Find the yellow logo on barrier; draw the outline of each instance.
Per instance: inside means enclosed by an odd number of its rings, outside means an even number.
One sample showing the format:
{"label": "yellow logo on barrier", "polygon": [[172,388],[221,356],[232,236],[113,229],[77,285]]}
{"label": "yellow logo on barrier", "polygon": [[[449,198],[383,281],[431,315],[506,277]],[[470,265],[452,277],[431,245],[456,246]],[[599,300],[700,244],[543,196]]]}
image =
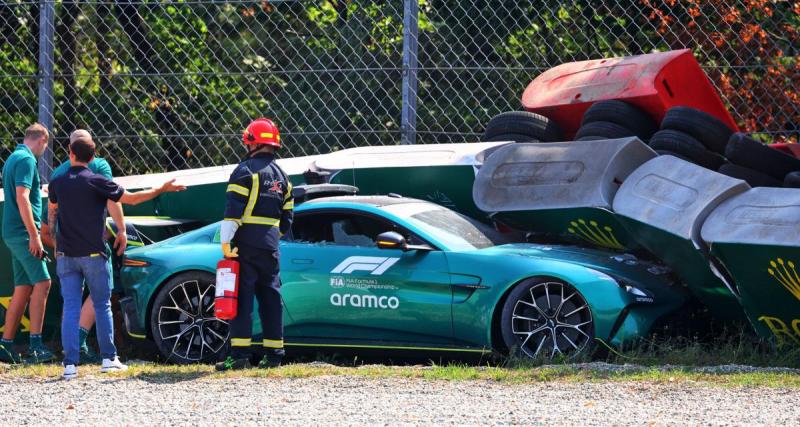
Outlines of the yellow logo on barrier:
{"label": "yellow logo on barrier", "polygon": [[781,346],[788,344],[800,345],[800,319],[793,319],[789,324],[780,318],[767,316],[760,316],[757,320],[766,324],[766,325],[776,337],[778,345]]}
{"label": "yellow logo on barrier", "polygon": [[[21,332],[30,332],[30,320],[23,314],[20,322],[21,328]],[[7,310],[10,304],[11,298],[10,296],[8,297],[0,297],[0,304]],[[4,332],[5,325],[0,326],[0,333]]]}
{"label": "yellow logo on barrier", "polygon": [[797,272],[795,265],[792,261],[785,262],[782,258],[777,258],[777,263],[774,259],[770,261],[771,268],[767,269],[768,273],[772,276],[800,301],[800,277]]}
{"label": "yellow logo on barrier", "polygon": [[583,218],[576,221],[571,221],[568,229],[569,233],[573,234],[587,241],[597,245],[613,249],[624,249],[623,245],[619,243],[610,226],[600,226],[595,220],[585,221]]}

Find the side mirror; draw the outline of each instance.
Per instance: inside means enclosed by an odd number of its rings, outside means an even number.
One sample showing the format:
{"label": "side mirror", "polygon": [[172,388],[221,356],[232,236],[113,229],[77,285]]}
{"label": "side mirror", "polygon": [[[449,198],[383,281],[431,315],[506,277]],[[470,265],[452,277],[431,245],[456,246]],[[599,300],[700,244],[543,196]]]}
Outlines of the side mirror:
{"label": "side mirror", "polygon": [[413,250],[428,251],[434,250],[433,248],[427,245],[409,245],[404,236],[394,231],[390,231],[379,234],[376,238],[376,243],[379,249],[400,249],[405,252]]}
{"label": "side mirror", "polygon": [[398,233],[393,231],[390,231],[379,234],[376,238],[376,243],[379,249],[396,249],[407,250],[407,243],[405,237]]}

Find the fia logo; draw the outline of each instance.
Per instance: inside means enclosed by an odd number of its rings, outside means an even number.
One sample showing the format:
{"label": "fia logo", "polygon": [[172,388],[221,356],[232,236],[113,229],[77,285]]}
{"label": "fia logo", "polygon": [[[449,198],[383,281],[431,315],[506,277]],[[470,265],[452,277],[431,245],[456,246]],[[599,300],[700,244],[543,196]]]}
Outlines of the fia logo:
{"label": "fia logo", "polygon": [[347,258],[335,267],[331,272],[335,274],[349,274],[355,271],[370,271],[372,275],[381,275],[399,260],[401,258],[372,257],[360,256],[352,256]]}
{"label": "fia logo", "polygon": [[334,288],[343,288],[344,286],[344,281],[342,277],[338,276],[335,276],[330,278],[330,286]]}

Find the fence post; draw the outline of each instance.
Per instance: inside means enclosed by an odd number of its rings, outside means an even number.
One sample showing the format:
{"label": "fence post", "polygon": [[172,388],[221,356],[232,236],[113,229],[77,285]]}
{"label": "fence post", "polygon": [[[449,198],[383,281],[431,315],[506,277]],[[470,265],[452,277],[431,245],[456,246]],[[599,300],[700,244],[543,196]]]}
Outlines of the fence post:
{"label": "fence post", "polygon": [[404,0],[403,50],[403,57],[402,70],[403,74],[402,91],[401,134],[401,144],[416,144],[416,120],[417,102],[418,32],[418,18],[419,0]]}
{"label": "fence post", "polygon": [[54,87],[54,41],[55,7],[54,0],[39,0],[39,6],[40,10],[39,29],[38,90],[39,107],[38,112],[38,121],[50,131],[50,142],[47,149],[38,162],[39,173],[43,183],[48,183],[52,169],[53,157],[53,148],[55,141],[53,133],[54,101],[53,93]]}

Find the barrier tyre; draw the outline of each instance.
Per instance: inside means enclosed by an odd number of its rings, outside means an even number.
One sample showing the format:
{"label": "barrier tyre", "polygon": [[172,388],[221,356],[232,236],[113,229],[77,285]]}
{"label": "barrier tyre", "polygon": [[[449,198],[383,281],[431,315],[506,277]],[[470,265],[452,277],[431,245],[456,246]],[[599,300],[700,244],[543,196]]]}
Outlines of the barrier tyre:
{"label": "barrier tyre", "polygon": [[634,131],[624,126],[615,123],[604,121],[598,121],[594,122],[590,122],[580,127],[575,136],[576,139],[580,139],[587,136],[594,137],[598,137],[598,139],[613,139],[637,136]]}
{"label": "barrier tyre", "polygon": [[727,161],[724,157],[716,153],[707,150],[705,146],[693,137],[683,132],[667,129],[656,132],[652,137],[649,144],[654,150],[664,150],[679,154],[693,163],[712,170],[716,170]]}
{"label": "barrier tyre", "polygon": [[544,116],[524,111],[510,111],[501,113],[493,117],[487,125],[484,132],[482,141],[506,141],[527,142],[531,141],[554,142],[562,140],[562,135],[561,131],[557,125]]}
{"label": "barrier tyre", "polygon": [[786,175],[784,179],[784,187],[791,188],[800,188],[800,172],[793,172]]}
{"label": "barrier tyre", "polygon": [[499,134],[487,139],[486,138],[482,139],[482,142],[494,142],[509,141],[521,143],[524,142],[540,142],[539,140],[531,136],[527,135],[512,133],[506,134]]}
{"label": "barrier tyre", "polygon": [[800,159],[785,154],[741,133],[737,133],[732,135],[726,149],[726,155],[731,163],[752,169],[768,175],[777,180],[783,180],[786,175],[792,172],[800,171]]}
{"label": "barrier tyre", "polygon": [[681,154],[677,153],[667,150],[654,150],[660,155],[670,155],[691,163],[695,163],[692,160],[688,158]]}
{"label": "barrier tyre", "polygon": [[209,273],[200,271],[190,271],[176,275],[162,286],[154,298],[150,315],[150,325],[152,336],[161,355],[171,362],[182,364],[215,362],[228,341],[229,323],[216,318],[214,313],[215,289],[215,276]]}
{"label": "barrier tyre", "polygon": [[724,165],[719,168],[718,172],[731,177],[743,180],[748,183],[752,187],[783,187],[782,182],[764,173],[738,165],[729,163]]}
{"label": "barrier tyre", "polygon": [[590,350],[594,343],[594,324],[591,311],[586,300],[573,286],[558,280],[543,278],[531,278],[523,281],[511,290],[502,307],[500,323],[500,331],[505,345],[509,350],[511,356],[551,359],[557,355],[571,357]]}
{"label": "barrier tyre", "polygon": [[596,102],[589,107],[584,114],[582,119],[581,126],[594,122],[608,122],[623,126],[629,129],[643,141],[647,141],[659,128],[656,122],[644,111],[635,106],[619,100],[607,100]]}
{"label": "barrier tyre", "polygon": [[729,139],[733,131],[725,124],[713,116],[700,110],[689,107],[681,106],[677,106],[668,110],[661,124],[661,129],[668,129],[681,131],[693,137],[702,143],[707,149],[720,154],[724,154]]}

